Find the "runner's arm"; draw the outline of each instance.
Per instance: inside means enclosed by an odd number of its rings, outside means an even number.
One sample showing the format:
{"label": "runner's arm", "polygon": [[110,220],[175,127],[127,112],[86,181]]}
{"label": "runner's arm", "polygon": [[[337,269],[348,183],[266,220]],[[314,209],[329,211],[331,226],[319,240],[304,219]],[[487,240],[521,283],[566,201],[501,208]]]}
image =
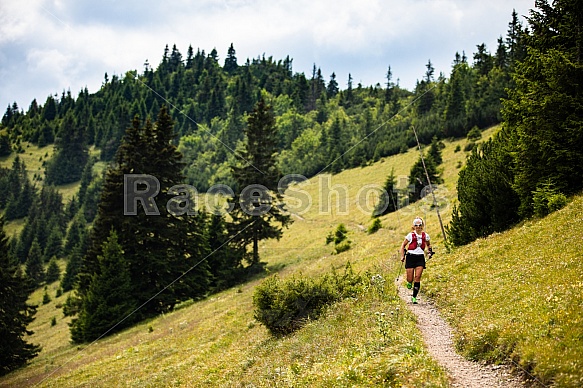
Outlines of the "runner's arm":
{"label": "runner's arm", "polygon": [[405,246],[409,244],[409,242],[407,238],[405,238],[402,244],[400,249],[401,261],[404,261],[405,257]]}

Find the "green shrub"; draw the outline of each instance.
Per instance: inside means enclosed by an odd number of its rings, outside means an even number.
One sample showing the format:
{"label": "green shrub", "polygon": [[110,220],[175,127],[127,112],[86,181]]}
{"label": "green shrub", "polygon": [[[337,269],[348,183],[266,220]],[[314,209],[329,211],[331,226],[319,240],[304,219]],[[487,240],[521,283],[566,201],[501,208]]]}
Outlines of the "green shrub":
{"label": "green shrub", "polygon": [[351,242],[348,240],[344,241],[343,241],[340,243],[335,245],[335,253],[338,254],[349,250],[351,246]]}
{"label": "green shrub", "polygon": [[337,254],[346,251],[350,249],[351,241],[347,239],[347,235],[348,231],[343,223],[341,223],[337,226],[336,231],[328,233],[326,240],[327,245],[334,241],[334,250],[333,254]]}
{"label": "green shrub", "polygon": [[334,241],[334,236],[333,232],[330,232],[326,237],[326,245],[327,245]]}
{"label": "green shrub", "polygon": [[42,303],[45,304],[49,304],[47,303],[51,302],[51,299],[47,292],[46,288],[45,290],[45,294],[44,292],[43,297]]}
{"label": "green shrub", "polygon": [[534,214],[539,217],[543,217],[551,213],[564,207],[568,201],[566,196],[558,191],[551,182],[540,184],[533,193],[533,206]]}
{"label": "green shrub", "polygon": [[336,245],[339,244],[345,240],[347,235],[348,231],[343,223],[340,223],[335,231],[334,236],[334,242]]}
{"label": "green shrub", "polygon": [[474,142],[481,139],[482,135],[481,132],[477,126],[474,126],[467,134],[467,139],[473,142]]}
{"label": "green shrub", "polygon": [[562,193],[556,193],[549,198],[548,203],[548,207],[550,212],[553,212],[559,210],[567,205],[568,200],[566,196]]}
{"label": "green shrub", "polygon": [[369,235],[377,232],[378,230],[382,228],[382,224],[380,220],[381,219],[375,218],[373,221],[373,222],[367,231]]}
{"label": "green shrub", "polygon": [[343,276],[338,275],[335,271],[317,278],[293,277],[284,281],[276,275],[272,276],[256,287],[253,297],[253,303],[255,307],[254,318],[265,326],[274,335],[283,335],[288,334],[300,328],[308,319],[317,319],[328,305],[335,301],[349,296],[353,296],[361,290],[363,278],[359,274],[354,274],[348,262]]}

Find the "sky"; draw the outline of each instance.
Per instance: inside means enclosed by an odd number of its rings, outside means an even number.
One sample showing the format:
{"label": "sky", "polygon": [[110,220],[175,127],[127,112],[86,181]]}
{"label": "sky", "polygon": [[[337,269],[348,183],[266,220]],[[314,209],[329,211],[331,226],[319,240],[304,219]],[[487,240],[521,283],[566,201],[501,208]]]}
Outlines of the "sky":
{"label": "sky", "polygon": [[311,77],[313,65],[320,69],[327,83],[334,72],[341,89],[346,88],[349,73],[355,86],[385,85],[387,70],[391,67],[393,81],[410,90],[423,78],[428,60],[432,63],[437,77],[441,72],[448,78],[456,52],[465,52],[471,63],[478,44],[485,43],[488,50],[494,54],[499,36],[506,37],[513,10],[517,12],[523,25],[528,26],[524,18],[534,6],[534,0],[242,0],[174,0],[170,2],[138,0],[0,0],[0,113],[15,102],[26,111],[35,97],[39,104],[44,104],[47,97],[70,90],[75,99],[85,86],[93,94],[101,86],[105,75],[122,75],[131,70],[143,72],[146,59],[155,69],[160,63],[165,46],[176,46],[185,58],[189,45],[207,53],[215,48],[222,66],[230,44],[234,46],[238,63],[265,55],[277,61],[288,56],[292,59],[292,71]]}

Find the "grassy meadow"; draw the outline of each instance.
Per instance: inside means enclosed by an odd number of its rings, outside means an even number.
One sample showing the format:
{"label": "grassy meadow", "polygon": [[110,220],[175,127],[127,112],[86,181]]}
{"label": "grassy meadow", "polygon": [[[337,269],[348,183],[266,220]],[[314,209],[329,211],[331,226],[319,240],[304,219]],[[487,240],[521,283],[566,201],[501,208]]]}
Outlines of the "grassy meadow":
{"label": "grassy meadow", "polygon": [[457,331],[456,344],[467,358],[501,362],[511,359],[517,369],[526,371],[528,376],[547,386],[572,387],[583,387],[583,302],[580,296],[583,291],[581,252],[583,240],[583,196],[578,196],[566,207],[544,218],[528,221],[507,232],[493,235],[458,249],[444,257],[437,256],[427,273],[425,285]]}
{"label": "grassy meadow", "polygon": [[[384,284],[372,287],[357,298],[343,300],[329,307],[320,319],[311,321],[295,333],[279,338],[273,337],[254,318],[252,301],[254,288],[263,280],[258,279],[200,301],[184,303],[176,310],[90,344],[74,345],[69,342],[68,323],[59,307],[68,295],[55,297],[57,282],[47,287],[52,302],[42,305],[43,289],[37,290],[30,299],[40,307],[30,328],[35,332],[28,340],[43,347],[42,352],[27,367],[0,378],[0,386],[78,387],[103,386],[151,387],[166,386],[205,386],[248,387],[298,386],[346,387],[361,386],[444,387],[449,385],[446,373],[427,353],[413,316],[396,294],[394,283],[399,267],[396,252],[414,217],[419,215],[425,218],[436,252],[424,275],[421,296],[431,293],[456,331],[456,342],[467,357],[498,362],[512,360],[547,383],[557,382],[557,386],[572,386],[582,378],[581,370],[583,329],[580,297],[581,282],[575,278],[582,268],[575,255],[576,244],[567,244],[563,236],[568,224],[576,232],[581,225],[583,200],[578,197],[566,208],[544,219],[527,222],[510,231],[481,240],[450,253],[446,252],[436,212],[424,200],[381,218],[383,228],[373,234],[367,234],[376,197],[372,186],[381,186],[393,167],[397,178],[406,176],[419,154],[416,148],[406,153],[386,158],[370,166],[345,171],[333,176],[323,174],[290,188],[286,197],[294,216],[294,222],[279,241],[261,241],[260,252],[270,272],[284,279],[291,276],[320,276],[333,268],[342,269],[348,260],[355,270],[372,275],[380,274],[385,280]],[[438,193],[441,216],[446,224],[451,216],[457,173],[465,160],[465,140],[445,141],[443,172],[445,183]],[[326,238],[341,222],[347,227],[352,249],[335,255],[332,246],[325,243]],[[496,131],[495,127],[483,132],[484,139]]]}

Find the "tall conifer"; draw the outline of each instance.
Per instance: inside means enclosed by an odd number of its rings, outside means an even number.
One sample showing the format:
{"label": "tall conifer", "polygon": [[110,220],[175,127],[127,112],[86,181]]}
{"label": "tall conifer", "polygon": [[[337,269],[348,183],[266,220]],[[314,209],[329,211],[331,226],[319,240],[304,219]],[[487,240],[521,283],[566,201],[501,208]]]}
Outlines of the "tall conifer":
{"label": "tall conifer", "polygon": [[[208,264],[206,260],[208,248],[204,225],[204,215],[190,213],[180,205],[186,198],[180,188],[183,183],[181,155],[174,144],[173,120],[164,106],[160,111],[155,126],[147,119],[143,128],[138,117],[133,120],[132,126],[128,129],[117,153],[115,166],[106,173],[97,215],[91,234],[90,248],[82,262],[78,279],[78,292],[82,300],[86,299],[95,275],[100,271],[98,257],[103,254],[103,244],[107,239],[112,228],[117,232],[119,243],[124,250],[131,277],[131,292],[127,297],[132,297],[141,308],[136,314],[136,319],[148,317],[171,309],[176,303],[191,298],[198,298],[208,291],[209,279]],[[156,178],[160,193],[149,201],[145,209],[138,205],[137,215],[124,215],[124,178],[125,174],[140,174]],[[146,210],[154,212],[157,208],[158,215],[146,214]],[[172,205],[177,197],[179,207]],[[166,206],[170,204],[175,207],[170,211]]]}
{"label": "tall conifer", "polygon": [[4,218],[0,215],[0,335],[0,376],[5,374],[23,365],[38,354],[40,347],[26,342],[24,336],[34,334],[26,328],[33,320],[37,307],[27,304],[30,289],[28,282],[21,272],[19,263],[10,256],[8,240],[4,231]]}
{"label": "tall conifer", "polygon": [[509,91],[508,99],[503,102],[503,115],[510,133],[510,139],[515,148],[510,151],[515,158],[515,178],[514,187],[520,197],[520,215],[529,217],[532,213],[533,192],[550,182],[554,188],[566,194],[576,193],[583,188],[583,171],[577,167],[583,165],[583,154],[580,149],[583,142],[583,89],[580,81],[583,77],[583,35],[581,27],[583,20],[580,2],[575,0],[556,0],[551,5],[544,1],[536,1],[537,10],[533,10],[528,20],[533,33],[521,35],[529,49],[524,59],[516,64],[513,79],[516,86]]}
{"label": "tall conifer", "polygon": [[261,98],[249,118],[247,130],[245,148],[241,153],[241,158],[245,164],[232,167],[233,174],[238,186],[238,194],[234,197],[235,207],[231,215],[233,219],[231,235],[235,236],[233,240],[243,247],[252,246],[248,261],[253,266],[260,266],[260,261],[258,245],[259,240],[275,238],[280,239],[283,233],[282,229],[292,223],[290,215],[284,213],[282,198],[278,191],[278,184],[281,174],[276,164],[277,146],[278,141],[274,115],[270,106]]}
{"label": "tall conifer", "polygon": [[132,287],[129,266],[124,256],[124,252],[117,240],[117,233],[112,229],[108,238],[102,248],[102,254],[98,256],[99,271],[93,274],[86,294],[83,299],[79,316],[75,318],[71,327],[71,334],[73,342],[85,342],[94,340],[102,336],[111,334],[129,325],[134,319],[133,313],[136,307],[135,301],[132,295]]}

